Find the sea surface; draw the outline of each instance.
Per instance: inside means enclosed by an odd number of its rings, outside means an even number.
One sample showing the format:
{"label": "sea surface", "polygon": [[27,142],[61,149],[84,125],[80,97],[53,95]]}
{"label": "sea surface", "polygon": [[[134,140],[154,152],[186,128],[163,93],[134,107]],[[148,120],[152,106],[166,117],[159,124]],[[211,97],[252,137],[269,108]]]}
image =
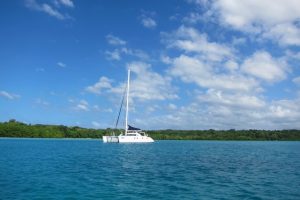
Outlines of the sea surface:
{"label": "sea surface", "polygon": [[101,140],[83,139],[10,139],[1,138],[0,143],[0,199],[130,199],[166,199],[170,200],[183,199],[294,199],[300,199],[300,142],[271,142],[253,141],[249,142],[227,141],[157,141],[151,144],[103,144]]}

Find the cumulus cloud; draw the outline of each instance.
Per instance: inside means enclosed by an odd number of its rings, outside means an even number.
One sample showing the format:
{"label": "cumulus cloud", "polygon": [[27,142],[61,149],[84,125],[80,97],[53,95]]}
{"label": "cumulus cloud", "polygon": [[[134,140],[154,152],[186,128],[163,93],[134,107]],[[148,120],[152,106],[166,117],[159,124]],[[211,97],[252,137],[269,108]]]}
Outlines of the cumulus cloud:
{"label": "cumulus cloud", "polygon": [[225,25],[229,25],[235,29],[248,32],[256,33],[280,43],[282,45],[300,45],[299,32],[299,27],[295,23],[299,20],[300,16],[300,2],[297,0],[266,0],[262,1],[258,0],[233,0],[229,1],[225,0],[217,0],[212,2],[211,11],[218,15],[220,22]]}
{"label": "cumulus cloud", "polygon": [[[169,112],[159,115],[156,114],[151,116],[145,121],[139,121],[140,125],[144,127],[155,127],[158,129],[165,129],[172,127],[175,129],[224,129],[272,129],[300,129],[299,119],[300,121],[300,103],[299,99],[291,100],[283,100],[268,102],[254,96],[245,96],[242,94],[232,94],[232,96],[215,90],[216,91],[207,91],[207,93],[202,96],[198,96],[195,100],[185,105],[173,110],[169,109]],[[212,100],[205,100],[206,97]],[[235,102],[234,98],[237,98]]]}
{"label": "cumulus cloud", "polygon": [[[127,64],[127,66],[131,71],[131,77],[130,86],[131,84],[130,93],[130,98],[133,100],[145,101],[154,100],[159,100],[174,99],[179,97],[175,94],[176,90],[171,84],[171,77],[165,77],[151,70],[151,65],[143,62],[132,62]],[[86,91],[96,94],[100,94],[102,93],[107,94],[122,95],[126,84],[124,83],[120,83],[116,85],[112,85],[112,80],[105,77],[101,77],[98,82],[91,86],[86,87]]]}
{"label": "cumulus cloud", "polygon": [[279,120],[286,119],[284,120],[285,122],[287,118],[289,120],[287,121],[292,121],[296,120],[297,121],[300,117],[300,103],[299,99],[295,99],[297,100],[283,100],[273,101],[270,106],[269,109],[270,110],[269,117],[276,122]]}
{"label": "cumulus cloud", "polygon": [[195,12],[191,12],[190,14],[189,12],[189,15],[183,18],[183,22],[189,23],[190,24],[194,24],[198,23],[198,22],[203,20],[204,18],[204,16],[200,14]]}
{"label": "cumulus cloud", "polygon": [[110,34],[106,36],[107,42],[111,45],[126,45],[127,42],[124,40],[120,39],[120,38]]}
{"label": "cumulus cloud", "polygon": [[175,104],[171,103],[169,103],[167,107],[168,109],[172,110],[176,110],[177,108],[177,106]]}
{"label": "cumulus cloud", "polygon": [[[288,0],[289,1],[271,0],[262,1],[254,0],[239,1],[235,0],[217,0],[213,1],[201,0],[188,0],[188,2],[202,6],[195,9],[183,18],[183,24],[177,30],[167,33],[162,33],[162,41],[166,46],[166,50],[161,57],[161,61],[169,67],[165,74],[179,80],[184,84],[191,83],[196,87],[195,91],[188,91],[190,95],[185,105],[175,105],[168,102],[165,105],[166,111],[160,114],[149,112],[147,120],[138,121],[142,127],[147,127],[185,129],[227,129],[231,128],[240,129],[267,129],[300,128],[300,104],[299,99],[270,100],[265,85],[275,84],[286,79],[291,71],[291,64],[299,58],[298,52],[286,51],[285,55],[277,56],[281,52],[254,49],[267,39],[273,41],[280,45],[280,48],[284,48],[288,45],[300,45],[299,28],[300,6],[298,1]],[[226,38],[226,43],[218,42],[214,40],[215,35],[205,34],[205,24],[198,29],[192,27],[195,23],[208,21],[218,22],[214,25],[217,29],[217,33],[225,34],[217,38],[222,42],[222,36],[227,37],[226,33],[233,33],[230,38]],[[300,84],[300,78],[296,75],[292,81],[297,85]],[[244,49],[253,50],[249,55],[245,55]],[[213,19],[206,19],[209,15]],[[251,48],[245,46],[251,44]],[[269,49],[268,45],[263,49]],[[221,24],[222,30],[218,29]],[[166,51],[170,51],[169,55]]]}
{"label": "cumulus cloud", "polygon": [[246,94],[240,93],[223,93],[225,92],[218,90],[210,89],[205,93],[207,94],[199,95],[198,98],[201,102],[206,102],[221,105],[234,107],[239,108],[261,108],[265,106],[266,104],[263,100],[253,95],[251,96]]}
{"label": "cumulus cloud", "polygon": [[286,50],[285,54],[288,59],[295,60],[300,60],[300,50],[299,52],[295,52],[288,50]]}
{"label": "cumulus cloud", "polygon": [[282,23],[284,24],[279,24],[275,25],[268,30],[263,33],[263,37],[272,39],[276,41],[281,45],[283,46],[286,45],[295,45],[299,46],[300,44],[300,30],[298,27],[291,23]]}
{"label": "cumulus cloud", "polygon": [[85,90],[88,92],[96,94],[101,94],[102,90],[107,89],[111,89],[112,87],[111,82],[112,84],[112,80],[106,77],[102,76],[99,80],[99,81],[94,84],[94,85],[86,87]]}
{"label": "cumulus cloud", "polygon": [[149,58],[148,54],[141,50],[137,49],[132,49],[125,47],[121,47],[123,48],[117,48],[112,51],[105,51],[106,57],[109,60],[114,60],[118,61],[122,59],[122,56],[126,55],[135,57],[139,58],[143,60],[145,60],[149,59]]}
{"label": "cumulus cloud", "polygon": [[116,49],[112,51],[105,51],[106,58],[109,60],[121,60],[121,58],[120,51],[117,49]]}
{"label": "cumulus cloud", "polygon": [[[60,20],[64,20],[70,18],[68,15],[63,13],[56,8],[47,3],[39,3],[35,0],[25,0],[25,6],[30,9],[48,14],[48,15],[56,18]],[[60,0],[55,2],[57,3],[55,4],[61,4],[70,7],[74,7],[74,5],[72,1],[70,0]]]}
{"label": "cumulus cloud", "polygon": [[189,83],[196,83],[198,86],[206,88],[211,88],[228,90],[237,91],[243,91],[247,92],[255,90],[259,86],[256,80],[243,76],[239,74],[219,74],[213,71],[213,68],[209,65],[194,57],[190,57],[185,55],[182,55],[174,59],[172,67],[169,69],[169,73],[173,76],[178,77],[183,81]]}
{"label": "cumulus cloud", "polygon": [[243,63],[241,67],[242,71],[248,74],[252,75],[268,82],[276,82],[285,79],[288,68],[287,64],[284,60],[280,59],[276,59],[271,56],[268,52],[264,51],[257,51],[250,57],[246,59]]}
{"label": "cumulus cloud", "polygon": [[72,0],[59,0],[59,3],[65,6],[73,8],[74,6],[74,2],[73,4]]}
{"label": "cumulus cloud", "polygon": [[235,71],[239,68],[238,63],[233,60],[229,60],[224,64],[225,68],[226,68],[230,71],[233,72],[231,71]]}
{"label": "cumulus cloud", "polygon": [[155,28],[157,25],[156,21],[153,19],[149,17],[143,17],[141,20],[142,25],[147,28]]}
{"label": "cumulus cloud", "polygon": [[142,15],[139,17],[140,19],[141,24],[146,28],[150,29],[154,29],[157,25],[157,23],[154,19],[154,18],[156,14],[155,12],[143,11],[142,10]]}
{"label": "cumulus cloud", "polygon": [[206,34],[200,32],[194,28],[184,26],[180,26],[175,32],[163,34],[163,42],[165,42],[168,48],[177,49],[183,53],[175,58],[171,58],[164,56],[164,59],[170,66],[168,73],[172,76],[180,78],[183,82],[190,83],[194,83],[203,88],[208,88],[225,90],[240,91],[248,92],[260,89],[258,81],[253,78],[247,77],[239,73],[239,65],[235,60],[235,50],[224,44],[209,41]]}
{"label": "cumulus cloud", "polygon": [[225,45],[214,42],[209,41],[206,34],[200,32],[196,29],[191,27],[181,26],[174,32],[170,34],[164,34],[164,42],[166,42],[168,48],[176,48],[183,51],[189,53],[187,52],[196,53],[200,55],[203,59],[211,61],[221,61],[226,58],[229,58],[233,56],[233,49]]}
{"label": "cumulus cloud", "polygon": [[14,100],[20,98],[20,95],[15,94],[4,91],[0,91],[0,96],[1,96],[10,100]]}
{"label": "cumulus cloud", "polygon": [[46,13],[47,14],[60,20],[64,20],[65,18],[65,16],[57,10],[55,9],[50,5],[45,3],[41,4],[39,4],[34,0],[26,0],[26,7],[30,8],[30,9]]}
{"label": "cumulus cloud", "polygon": [[86,100],[80,100],[80,101],[74,108],[75,110],[80,111],[90,111],[89,104]]}
{"label": "cumulus cloud", "polygon": [[66,64],[62,62],[58,62],[57,65],[62,68],[65,68],[66,66]]}
{"label": "cumulus cloud", "polygon": [[127,55],[139,58],[145,60],[146,60],[149,58],[148,54],[143,51],[139,49],[132,49],[126,46],[127,42],[126,41],[119,38],[110,34],[106,36],[107,41],[110,45],[117,46],[119,46],[118,47],[112,50],[106,50],[105,53],[107,59],[109,60],[113,60],[117,61],[121,60],[124,55]]}
{"label": "cumulus cloud", "polygon": [[132,71],[135,76],[136,77],[132,79],[131,83],[132,87],[131,92],[131,96],[132,98],[136,98],[140,100],[161,100],[172,99],[177,98],[177,94],[176,96],[175,91],[171,84],[171,80],[169,77],[165,77],[151,70],[151,66],[152,65],[141,62],[132,62],[127,65],[128,68]]}

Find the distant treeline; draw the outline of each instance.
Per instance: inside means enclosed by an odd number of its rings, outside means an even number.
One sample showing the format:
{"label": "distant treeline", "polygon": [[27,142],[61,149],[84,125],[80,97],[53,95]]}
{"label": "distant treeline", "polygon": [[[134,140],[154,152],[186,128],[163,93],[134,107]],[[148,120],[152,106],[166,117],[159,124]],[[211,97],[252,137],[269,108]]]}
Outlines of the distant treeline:
{"label": "distant treeline", "polygon": [[[153,139],[158,140],[300,140],[300,130],[233,130],[235,129],[227,130],[164,130],[146,131]],[[112,133],[112,129],[94,129],[82,128],[77,126],[71,127],[60,125],[50,125],[34,124],[36,125],[26,124],[15,120],[11,120],[7,122],[0,123],[0,137],[20,137],[43,138],[102,138],[102,136]],[[121,130],[117,130],[118,135]]]}

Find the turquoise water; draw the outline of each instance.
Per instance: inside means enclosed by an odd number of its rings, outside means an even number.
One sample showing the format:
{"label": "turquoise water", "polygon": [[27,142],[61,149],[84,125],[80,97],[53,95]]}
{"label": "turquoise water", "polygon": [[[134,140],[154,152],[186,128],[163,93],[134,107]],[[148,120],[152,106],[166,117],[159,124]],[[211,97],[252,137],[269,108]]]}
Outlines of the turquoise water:
{"label": "turquoise water", "polygon": [[21,139],[0,139],[0,199],[148,199],[300,199],[300,142],[236,142],[230,141],[226,142],[216,141],[159,141],[152,144],[104,144],[99,140]]}

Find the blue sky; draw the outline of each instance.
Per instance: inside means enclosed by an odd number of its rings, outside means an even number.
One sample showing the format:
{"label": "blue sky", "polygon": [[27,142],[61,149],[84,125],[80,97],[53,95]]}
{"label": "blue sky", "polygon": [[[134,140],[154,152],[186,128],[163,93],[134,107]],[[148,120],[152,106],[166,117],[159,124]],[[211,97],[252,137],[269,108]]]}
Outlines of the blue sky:
{"label": "blue sky", "polygon": [[0,9],[0,121],[15,119],[28,123],[58,124],[98,128],[113,127],[124,88],[128,68],[132,70],[129,122],[133,125],[146,129],[281,129],[300,128],[300,3],[296,0],[243,0],[214,0],[128,1],[38,0],[20,0],[16,1],[1,1]]}

